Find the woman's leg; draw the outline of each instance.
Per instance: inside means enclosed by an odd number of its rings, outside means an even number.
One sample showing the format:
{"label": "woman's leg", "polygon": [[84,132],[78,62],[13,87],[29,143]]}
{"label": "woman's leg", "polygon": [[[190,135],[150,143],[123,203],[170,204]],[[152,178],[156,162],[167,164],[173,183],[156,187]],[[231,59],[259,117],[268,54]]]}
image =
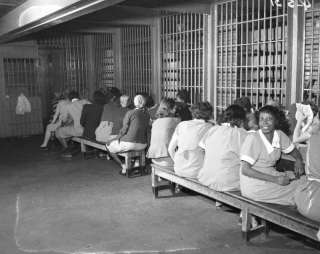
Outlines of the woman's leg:
{"label": "woman's leg", "polygon": [[55,124],[48,124],[46,128],[46,129],[43,142],[40,147],[45,148],[43,147],[47,147],[49,141],[51,136],[51,132],[54,132],[56,129],[57,128]]}
{"label": "woman's leg", "polygon": [[121,161],[117,154],[116,153],[129,151],[134,150],[139,150],[143,149],[148,145],[144,144],[135,143],[120,141],[120,142],[117,140],[115,140],[111,142],[110,145],[106,145],[106,146],[110,153],[110,156],[121,166],[122,170],[122,174],[125,174],[127,170],[127,168],[125,164],[121,162]]}
{"label": "woman's leg", "polygon": [[64,133],[64,131],[66,127],[61,127],[57,129],[55,135],[56,133],[56,137],[63,147],[64,151],[65,150],[69,147],[68,146]]}
{"label": "woman's leg", "polygon": [[118,140],[114,140],[108,145],[106,145],[106,147],[108,150],[110,155],[114,160],[114,161],[120,165],[122,169],[122,173],[126,174],[126,169],[124,164],[122,162],[119,157],[116,153],[121,152],[123,149],[121,143],[123,143],[118,141]]}

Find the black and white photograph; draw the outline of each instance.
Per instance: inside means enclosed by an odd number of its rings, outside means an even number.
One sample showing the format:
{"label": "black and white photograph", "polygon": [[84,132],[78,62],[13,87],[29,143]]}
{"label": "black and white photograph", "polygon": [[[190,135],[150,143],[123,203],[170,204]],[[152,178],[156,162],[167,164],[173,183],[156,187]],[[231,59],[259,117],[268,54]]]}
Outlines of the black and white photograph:
{"label": "black and white photograph", "polygon": [[320,254],[320,0],[0,0],[0,254],[272,254]]}

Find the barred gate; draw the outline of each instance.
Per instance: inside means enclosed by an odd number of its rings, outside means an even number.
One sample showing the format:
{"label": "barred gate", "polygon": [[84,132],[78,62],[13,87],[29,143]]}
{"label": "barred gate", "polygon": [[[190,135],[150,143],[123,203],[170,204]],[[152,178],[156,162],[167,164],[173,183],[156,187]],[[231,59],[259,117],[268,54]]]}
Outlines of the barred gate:
{"label": "barred gate", "polygon": [[152,62],[151,43],[152,39],[151,26],[138,26],[126,27],[121,29],[121,47],[122,69],[121,76],[122,74],[122,88],[123,92],[133,97],[137,92],[141,92],[150,93],[152,85]]}
{"label": "barred gate", "polygon": [[[0,128],[0,137],[21,136],[39,134],[43,132],[42,121],[41,90],[40,84],[38,78],[38,70],[39,60],[36,58],[22,58],[4,57],[3,62],[4,83],[5,99],[1,101],[0,114],[1,123]],[[21,115],[17,115],[16,112],[17,98],[22,93],[25,95],[31,104],[31,112]]]}
{"label": "barred gate", "polygon": [[285,104],[287,77],[287,29],[288,9],[286,0],[281,1],[281,6],[272,6],[270,0],[234,0],[216,4],[216,36],[217,40],[216,49],[217,54],[216,65],[216,78],[215,103],[218,111],[222,110],[232,103],[237,98],[243,96],[247,96],[256,107],[261,107],[270,99],[276,100],[280,103]]}
{"label": "barred gate", "polygon": [[115,57],[114,50],[113,33],[105,33],[101,34],[93,34],[94,56],[95,88],[106,87],[112,87],[116,86],[115,81],[115,62],[114,55]]}
{"label": "barred gate", "polygon": [[320,54],[319,48],[320,38],[320,4],[312,1],[312,9],[307,10],[305,13],[305,19],[304,54],[304,77],[302,89],[303,93],[303,98],[306,99],[312,100],[318,104],[319,104],[320,86],[320,60],[319,62]]}
{"label": "barred gate", "polygon": [[[54,84],[54,90],[60,91],[67,88],[77,90],[81,94],[86,95],[87,91],[88,74],[87,57],[84,36],[83,34],[56,34],[58,35],[49,36],[38,40],[39,47],[49,49],[58,49],[62,50],[61,59],[57,59],[60,64],[57,64],[57,68],[59,68],[59,75],[61,75],[61,83]],[[50,58],[49,63],[50,65]]]}
{"label": "barred gate", "polygon": [[175,14],[161,17],[161,61],[161,91],[163,96],[170,97],[175,97],[178,90],[183,89],[187,90],[190,95],[190,102],[193,103],[206,99],[206,74],[207,72],[205,63],[206,59],[207,49],[208,19],[208,14],[191,13]]}

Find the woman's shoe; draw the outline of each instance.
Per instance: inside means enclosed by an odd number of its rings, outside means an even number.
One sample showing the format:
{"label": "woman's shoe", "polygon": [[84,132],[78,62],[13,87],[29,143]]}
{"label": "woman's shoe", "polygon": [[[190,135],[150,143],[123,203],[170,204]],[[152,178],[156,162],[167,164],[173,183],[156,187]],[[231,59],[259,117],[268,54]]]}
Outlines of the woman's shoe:
{"label": "woman's shoe", "polygon": [[47,146],[45,147],[40,146],[40,150],[44,151],[48,151],[49,150]]}
{"label": "woman's shoe", "polygon": [[122,172],[122,170],[119,170],[119,174],[123,176],[127,175],[125,174],[127,173]]}

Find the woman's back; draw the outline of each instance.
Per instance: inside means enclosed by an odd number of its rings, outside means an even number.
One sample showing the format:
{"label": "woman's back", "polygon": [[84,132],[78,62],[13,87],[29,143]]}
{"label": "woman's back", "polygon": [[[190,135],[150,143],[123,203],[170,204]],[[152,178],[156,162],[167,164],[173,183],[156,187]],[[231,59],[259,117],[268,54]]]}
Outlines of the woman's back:
{"label": "woman's back", "polygon": [[83,134],[83,136],[93,139],[95,139],[95,131],[98,126],[100,123],[101,116],[103,108],[103,105],[93,104],[87,104],[83,106],[80,122],[84,129]]}
{"label": "woman's back", "polygon": [[205,157],[203,166],[199,173],[198,178],[200,182],[209,187],[216,190],[221,191],[239,190],[240,188],[239,178],[240,160],[240,148],[247,134],[247,132],[242,128],[233,127],[225,125],[215,126],[209,130],[200,142],[200,146],[205,150]]}
{"label": "woman's back", "polygon": [[174,117],[164,117],[158,119],[154,121],[152,125],[151,136],[150,146],[148,152],[148,157],[151,158],[158,158],[165,157],[169,156],[168,151],[168,146],[176,127],[180,121],[178,118]]}
{"label": "woman's back", "polygon": [[128,110],[127,108],[123,108],[118,104],[113,102],[107,103],[109,104],[104,105],[103,112],[101,117],[101,121],[107,121],[114,124],[113,125],[111,136],[112,135],[117,135],[119,132],[121,130],[124,117]]}
{"label": "woman's back", "polygon": [[315,133],[312,133],[310,138],[308,142],[307,159],[306,164],[306,173],[308,177],[309,178],[307,179],[320,181],[320,160],[319,156],[320,142],[320,133],[319,131]]}
{"label": "woman's back", "polygon": [[148,140],[149,123],[150,119],[149,113],[143,108],[139,109],[136,108],[129,111],[126,114],[123,121],[123,126],[119,134],[119,138],[123,141],[137,143],[146,144]]}
{"label": "woman's back", "polygon": [[207,131],[212,127],[212,124],[200,119],[193,119],[195,120],[186,121],[179,123],[173,135],[173,139],[177,142],[178,149],[174,156],[174,169],[176,173],[182,176],[187,177],[196,178],[198,174],[198,171],[202,168],[204,153],[200,147],[198,146],[199,142]]}

